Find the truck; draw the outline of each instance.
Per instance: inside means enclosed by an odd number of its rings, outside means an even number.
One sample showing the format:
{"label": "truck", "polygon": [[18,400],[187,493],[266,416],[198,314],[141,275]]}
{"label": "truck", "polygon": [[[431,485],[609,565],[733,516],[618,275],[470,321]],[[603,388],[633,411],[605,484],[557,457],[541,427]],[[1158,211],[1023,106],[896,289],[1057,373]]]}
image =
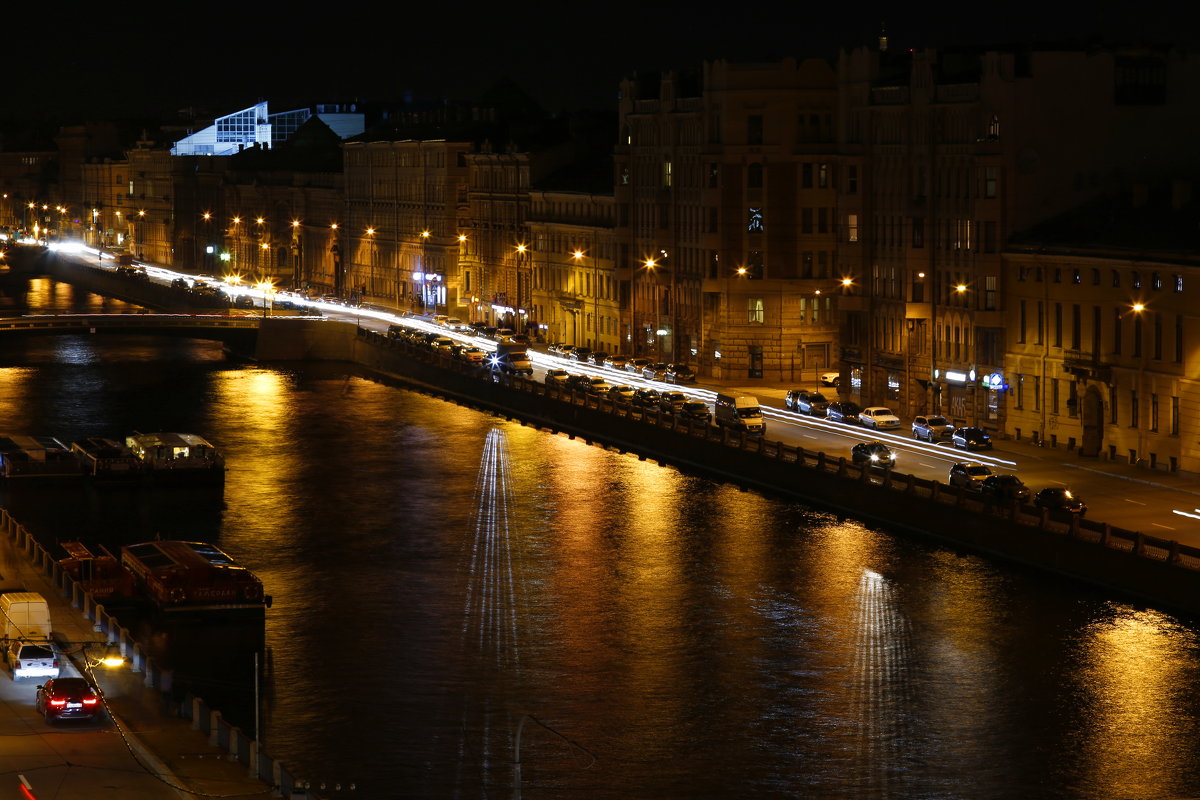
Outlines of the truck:
{"label": "truck", "polygon": [[48,603],[42,595],[34,592],[19,591],[0,594],[0,622],[3,626],[3,638],[7,640],[36,640],[41,641],[50,639],[51,623]]}
{"label": "truck", "polygon": [[717,394],[714,405],[716,425],[738,429],[750,435],[762,435],[765,431],[765,422],[757,398],[749,395],[737,395]]}
{"label": "truck", "polygon": [[491,360],[491,364],[493,369],[512,374],[523,375],[533,375],[532,363],[528,354],[527,345],[513,342],[501,342],[496,345],[496,350]]}

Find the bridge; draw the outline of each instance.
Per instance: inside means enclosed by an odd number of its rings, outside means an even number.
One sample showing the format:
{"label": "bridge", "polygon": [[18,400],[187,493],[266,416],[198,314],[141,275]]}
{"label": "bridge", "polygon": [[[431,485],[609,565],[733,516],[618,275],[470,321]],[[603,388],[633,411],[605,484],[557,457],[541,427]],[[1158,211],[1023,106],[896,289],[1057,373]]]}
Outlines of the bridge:
{"label": "bridge", "polygon": [[352,360],[357,325],[352,322],[339,322],[311,316],[270,316],[223,314],[124,313],[120,314],[67,314],[0,317],[0,343],[27,336],[125,334],[216,340],[238,356],[261,360]]}

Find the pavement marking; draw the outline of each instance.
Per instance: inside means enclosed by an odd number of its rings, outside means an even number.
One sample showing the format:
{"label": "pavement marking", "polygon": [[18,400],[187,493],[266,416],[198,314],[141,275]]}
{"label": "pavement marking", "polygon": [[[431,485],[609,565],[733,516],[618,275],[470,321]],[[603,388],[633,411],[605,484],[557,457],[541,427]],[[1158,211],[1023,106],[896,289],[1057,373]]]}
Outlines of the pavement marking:
{"label": "pavement marking", "polygon": [[818,437],[810,434],[803,434],[804,438],[815,439],[813,440],[818,439]]}
{"label": "pavement marking", "polygon": [[1163,525],[1158,523],[1151,523],[1153,526],[1166,529],[1167,530],[1175,530],[1175,528],[1170,526]]}
{"label": "pavement marking", "polygon": [[928,468],[937,468],[938,465],[934,464],[930,464],[922,462],[918,462],[920,467],[921,466]]}
{"label": "pavement marking", "polygon": [[1146,503],[1139,501],[1133,500],[1125,497],[1124,501],[1126,502],[1144,506],[1147,504]]}

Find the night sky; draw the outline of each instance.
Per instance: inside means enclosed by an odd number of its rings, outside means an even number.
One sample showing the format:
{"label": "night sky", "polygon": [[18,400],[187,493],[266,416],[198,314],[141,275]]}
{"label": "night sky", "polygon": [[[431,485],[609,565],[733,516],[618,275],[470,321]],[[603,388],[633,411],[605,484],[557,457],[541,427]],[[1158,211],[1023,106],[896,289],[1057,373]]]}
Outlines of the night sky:
{"label": "night sky", "polygon": [[417,9],[396,4],[367,10],[366,4],[277,5],[269,3],[233,4],[90,5],[75,15],[56,13],[40,24],[9,26],[3,43],[9,88],[2,103],[4,117],[44,111],[96,117],[112,113],[154,113],[188,107],[230,110],[267,98],[275,111],[316,102],[397,100],[408,90],[421,100],[470,99],[502,76],[513,79],[547,109],[614,108],[619,79],[635,70],[668,67],[697,68],[704,59],[768,60],[789,55],[834,57],[839,48],[874,43],[883,22],[893,48],[1082,39],[1179,41],[1180,32],[1197,30],[1180,3],[1095,4],[1011,3],[837,3],[820,12],[813,4],[743,1],[721,5],[671,4],[646,5],[558,3],[424,3]]}

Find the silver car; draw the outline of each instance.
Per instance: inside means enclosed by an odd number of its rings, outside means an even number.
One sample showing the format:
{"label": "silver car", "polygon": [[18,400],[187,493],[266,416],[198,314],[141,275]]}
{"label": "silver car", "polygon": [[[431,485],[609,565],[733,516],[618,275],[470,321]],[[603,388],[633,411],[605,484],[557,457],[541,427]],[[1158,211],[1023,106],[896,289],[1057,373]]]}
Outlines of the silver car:
{"label": "silver car", "polygon": [[945,417],[936,415],[918,415],[913,419],[912,428],[914,438],[932,443],[949,439],[954,431],[954,427]]}

